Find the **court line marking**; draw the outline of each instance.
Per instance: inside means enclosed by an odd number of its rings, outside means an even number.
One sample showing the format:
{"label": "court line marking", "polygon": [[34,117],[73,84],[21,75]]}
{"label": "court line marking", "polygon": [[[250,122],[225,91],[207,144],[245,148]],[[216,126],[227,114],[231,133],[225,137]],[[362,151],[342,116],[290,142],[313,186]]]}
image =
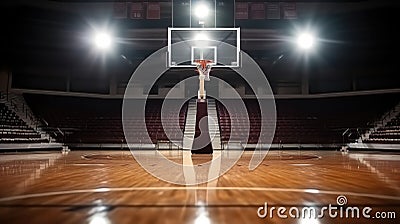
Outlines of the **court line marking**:
{"label": "court line marking", "polygon": [[313,194],[343,195],[361,197],[367,197],[371,198],[393,200],[400,201],[400,196],[384,195],[373,194],[367,193],[345,192],[341,191],[332,191],[312,189],[269,188],[265,187],[124,187],[120,188],[104,188],[88,189],[74,190],[60,191],[39,193],[22,195],[13,196],[0,198],[0,202],[3,202],[17,200],[44,197],[71,194],[94,193],[123,192],[124,191],[144,191],[177,190],[227,190],[250,191],[261,191],[284,192]]}

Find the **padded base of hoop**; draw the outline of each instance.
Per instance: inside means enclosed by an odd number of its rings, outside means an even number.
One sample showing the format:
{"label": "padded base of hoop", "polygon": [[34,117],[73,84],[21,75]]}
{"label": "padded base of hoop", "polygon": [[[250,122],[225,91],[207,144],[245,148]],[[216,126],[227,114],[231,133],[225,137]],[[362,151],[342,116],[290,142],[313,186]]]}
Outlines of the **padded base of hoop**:
{"label": "padded base of hoop", "polygon": [[[208,105],[207,101],[199,100],[198,99],[197,104],[196,123],[194,140],[191,152],[193,154],[212,154],[213,152],[209,131],[208,120],[207,118],[208,114]],[[202,123],[203,128],[200,128],[200,121],[205,118],[206,124]]]}

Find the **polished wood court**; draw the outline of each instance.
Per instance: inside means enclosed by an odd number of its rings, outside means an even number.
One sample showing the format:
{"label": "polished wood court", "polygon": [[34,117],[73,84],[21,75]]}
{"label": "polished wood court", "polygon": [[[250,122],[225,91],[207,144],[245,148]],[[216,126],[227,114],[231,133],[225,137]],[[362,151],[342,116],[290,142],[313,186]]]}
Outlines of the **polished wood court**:
{"label": "polished wood court", "polygon": [[[214,182],[193,186],[174,185],[160,180],[147,173],[135,160],[129,151],[72,151],[67,154],[52,152],[0,154],[0,223],[197,223],[356,223],[399,223],[400,209],[400,154],[391,152],[354,152],[344,153],[336,151],[294,151],[270,151],[267,157],[256,170],[250,171],[248,167],[252,152],[245,152],[233,168]],[[371,215],[378,211],[395,212],[397,218],[387,219],[329,218],[327,212],[323,219],[294,218],[280,219],[275,211],[273,218],[266,217],[262,219],[257,216],[257,210],[267,202],[269,207],[288,207],[295,206],[301,208],[305,206],[319,208],[330,205],[337,206],[337,198],[340,194],[347,198],[347,206],[372,207]],[[164,155],[173,160],[178,160],[182,153],[175,151],[164,151]],[[206,155],[192,156],[193,164],[198,164],[209,159]]]}

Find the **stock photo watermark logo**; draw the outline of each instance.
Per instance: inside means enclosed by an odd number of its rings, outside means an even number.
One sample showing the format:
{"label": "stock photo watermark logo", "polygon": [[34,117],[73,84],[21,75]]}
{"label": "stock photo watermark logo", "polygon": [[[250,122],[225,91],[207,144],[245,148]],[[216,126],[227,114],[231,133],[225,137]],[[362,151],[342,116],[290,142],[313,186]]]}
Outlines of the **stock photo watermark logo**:
{"label": "stock photo watermark logo", "polygon": [[[136,69],[130,79],[124,95],[122,109],[122,120],[124,135],[131,152],[135,159],[147,172],[161,180],[180,185],[194,185],[211,181],[226,173],[240,158],[249,139],[250,127],[250,118],[244,102],[238,92],[227,82],[214,76],[209,77],[214,86],[224,86],[225,95],[230,97],[220,97],[218,91],[207,91],[207,98],[214,99],[223,105],[230,115],[237,113],[243,115],[241,120],[231,119],[231,133],[240,134],[240,147],[233,150],[219,150],[213,154],[212,160],[199,166],[185,163],[181,164],[168,159],[159,150],[142,150],[145,146],[153,149],[154,141],[149,134],[150,130],[147,129],[145,108],[151,88],[155,85],[157,80],[170,69],[166,64],[167,56],[167,46],[147,57]],[[259,139],[249,164],[249,170],[253,170],[259,166],[266,156],[274,136],[276,123],[276,112],[274,96],[270,85],[264,73],[253,59],[245,53],[241,51],[241,67],[231,68],[245,80],[252,89],[260,109],[261,125]],[[183,150],[183,157],[190,157],[190,151],[199,148],[184,148],[183,141],[188,140],[180,126],[179,121],[180,110],[185,103],[197,96],[197,91],[187,91],[190,87],[198,86],[198,76],[193,76],[182,80],[170,89],[163,101],[161,109],[161,121],[164,131],[170,142],[178,148]],[[176,49],[184,49],[192,45],[187,43],[191,41],[184,41],[174,44]],[[223,42],[211,41],[216,46],[223,46],[236,49],[236,47]],[[207,122],[215,124],[218,117],[209,117]],[[228,146],[236,144],[232,139],[225,143]],[[210,131],[211,141],[216,134]],[[187,88],[182,95],[182,85]],[[263,121],[269,120],[268,125]]]}
{"label": "stock photo watermark logo", "polygon": [[339,195],[336,200],[336,204],[332,205],[332,204],[318,208],[313,206],[295,207],[273,206],[269,207],[267,202],[262,206],[257,209],[257,216],[262,219],[268,218],[273,219],[273,218],[284,219],[321,219],[325,218],[336,219],[358,219],[362,218],[367,219],[396,219],[396,212],[392,211],[377,211],[373,212],[373,208],[368,206],[347,206],[347,198],[343,195]]}

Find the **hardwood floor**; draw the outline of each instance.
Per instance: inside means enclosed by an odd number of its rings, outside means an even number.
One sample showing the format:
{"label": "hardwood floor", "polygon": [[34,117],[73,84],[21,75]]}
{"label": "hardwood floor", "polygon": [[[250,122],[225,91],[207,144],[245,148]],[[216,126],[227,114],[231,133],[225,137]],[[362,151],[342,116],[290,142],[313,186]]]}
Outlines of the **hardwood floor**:
{"label": "hardwood floor", "polygon": [[[72,151],[65,155],[58,152],[52,152],[5,154],[0,154],[0,223],[197,223],[318,223],[399,223],[400,209],[400,153],[376,152],[356,152],[344,153],[332,151],[270,151],[267,157],[257,169],[252,171],[247,169],[252,152],[245,152],[239,161],[227,173],[211,183],[194,186],[184,186],[171,184],[158,179],[147,173],[135,160],[129,151]],[[323,219],[295,218],[279,218],[277,209],[282,206],[288,211],[292,206],[301,210],[304,206],[318,210],[327,205],[337,206],[337,199],[341,194],[347,198],[347,204],[341,208],[358,206],[361,210],[365,207],[372,207],[371,216],[379,212],[395,212],[397,218],[391,219],[339,218],[331,218],[326,211]],[[257,216],[257,210],[267,202],[267,209],[274,207],[273,218],[269,218],[270,213],[263,219]],[[164,155],[177,163],[182,160],[182,152],[174,151],[163,151]],[[193,164],[197,165],[209,161],[210,156],[205,155],[200,157],[192,156]]]}

